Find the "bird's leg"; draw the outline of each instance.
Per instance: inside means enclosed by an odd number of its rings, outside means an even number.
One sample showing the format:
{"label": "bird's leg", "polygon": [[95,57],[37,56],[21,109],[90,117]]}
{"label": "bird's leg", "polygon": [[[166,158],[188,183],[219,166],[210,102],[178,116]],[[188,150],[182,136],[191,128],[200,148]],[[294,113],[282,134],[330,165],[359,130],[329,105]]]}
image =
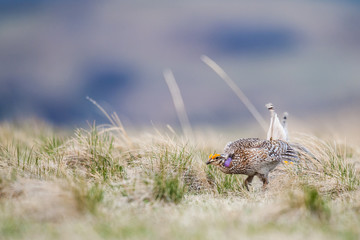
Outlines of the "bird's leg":
{"label": "bird's leg", "polygon": [[269,184],[268,175],[266,174],[258,174],[258,176],[261,180],[263,183],[263,187],[262,185],[263,190],[266,190],[267,188],[268,182]]}
{"label": "bird's leg", "polygon": [[247,190],[249,191],[249,189],[248,185],[251,185],[251,183],[253,179],[254,176],[248,176],[244,182],[244,184]]}

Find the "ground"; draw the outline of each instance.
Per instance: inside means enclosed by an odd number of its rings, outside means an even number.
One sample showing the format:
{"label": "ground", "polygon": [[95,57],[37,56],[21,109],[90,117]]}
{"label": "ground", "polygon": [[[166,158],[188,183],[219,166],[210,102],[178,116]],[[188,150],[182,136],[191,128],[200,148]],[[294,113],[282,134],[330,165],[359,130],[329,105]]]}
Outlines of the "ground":
{"label": "ground", "polygon": [[298,164],[282,164],[270,174],[270,183],[267,190],[262,190],[260,181],[256,180],[250,190],[246,191],[242,184],[245,176],[224,174],[214,167],[204,164],[209,154],[221,151],[229,137],[225,134],[218,140],[217,130],[195,131],[192,140],[178,134],[172,129],[149,129],[145,131],[126,131],[114,115],[111,125],[99,126],[94,125],[73,131],[57,129],[36,120],[19,124],[4,122],[0,124],[0,239],[237,239],[241,238],[266,239],[360,239],[360,178],[358,173],[360,162],[360,148],[333,138],[309,135],[293,134],[291,140],[305,146],[315,156],[303,155]]}

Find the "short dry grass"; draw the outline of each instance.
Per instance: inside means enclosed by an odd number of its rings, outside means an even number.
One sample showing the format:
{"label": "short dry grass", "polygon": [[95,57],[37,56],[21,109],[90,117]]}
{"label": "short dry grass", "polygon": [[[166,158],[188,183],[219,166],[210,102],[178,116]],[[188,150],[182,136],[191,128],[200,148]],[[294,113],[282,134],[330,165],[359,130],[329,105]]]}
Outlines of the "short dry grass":
{"label": "short dry grass", "polygon": [[226,139],[212,139],[216,134],[204,132],[195,139],[189,140],[175,134],[172,129],[127,133],[115,120],[111,126],[92,126],[87,129],[79,129],[72,133],[55,130],[45,124],[36,123],[19,125],[0,123],[0,239],[226,239],[252,238],[259,239],[360,239],[360,179],[359,174],[360,148],[343,143],[336,139],[322,139],[312,136],[296,136],[292,141],[303,144],[315,156],[303,155],[299,164],[293,165],[283,164],[271,173],[268,191],[262,191],[258,180],[248,192],[241,185],[245,176],[226,175],[211,166],[204,165],[209,154],[221,151]]}

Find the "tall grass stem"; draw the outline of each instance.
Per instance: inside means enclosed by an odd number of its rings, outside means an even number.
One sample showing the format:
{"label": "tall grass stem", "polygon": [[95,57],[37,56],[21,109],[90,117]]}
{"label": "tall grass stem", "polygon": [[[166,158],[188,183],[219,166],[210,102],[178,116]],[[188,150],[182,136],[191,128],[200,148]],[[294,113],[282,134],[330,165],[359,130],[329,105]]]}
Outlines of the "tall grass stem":
{"label": "tall grass stem", "polygon": [[227,84],[235,93],[238,97],[243,103],[257,121],[264,130],[266,133],[268,129],[268,126],[266,122],[262,116],[260,114],[255,107],[250,101],[246,95],[243,92],[235,83],[226,73],[219,65],[207,56],[202,54],[201,59],[201,60],[216,72]]}
{"label": "tall grass stem", "polygon": [[171,70],[166,68],[163,72],[164,77],[170,91],[176,111],[184,134],[188,139],[193,139],[194,135],[186,112],[185,107],[181,93],[174,76]]}

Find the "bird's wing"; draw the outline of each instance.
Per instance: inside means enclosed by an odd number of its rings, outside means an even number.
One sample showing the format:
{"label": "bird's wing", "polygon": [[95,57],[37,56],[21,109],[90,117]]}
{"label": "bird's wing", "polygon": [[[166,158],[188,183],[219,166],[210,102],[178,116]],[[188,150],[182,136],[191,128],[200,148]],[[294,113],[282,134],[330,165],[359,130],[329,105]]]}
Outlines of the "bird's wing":
{"label": "bird's wing", "polygon": [[233,142],[230,142],[225,146],[224,151],[225,153],[229,153],[233,152],[237,149],[257,148],[263,148],[267,141],[266,140],[262,140],[258,138],[243,138],[245,139],[240,139]]}
{"label": "bird's wing", "polygon": [[279,159],[274,156],[273,157],[269,155],[270,151],[266,148],[250,148],[246,149],[242,150],[241,162],[244,167],[250,169],[259,169],[263,166],[267,164],[278,161],[278,160]]}
{"label": "bird's wing", "polygon": [[244,158],[249,159],[250,159],[254,160],[267,158],[269,155],[269,150],[265,148],[247,148],[242,150]]}

